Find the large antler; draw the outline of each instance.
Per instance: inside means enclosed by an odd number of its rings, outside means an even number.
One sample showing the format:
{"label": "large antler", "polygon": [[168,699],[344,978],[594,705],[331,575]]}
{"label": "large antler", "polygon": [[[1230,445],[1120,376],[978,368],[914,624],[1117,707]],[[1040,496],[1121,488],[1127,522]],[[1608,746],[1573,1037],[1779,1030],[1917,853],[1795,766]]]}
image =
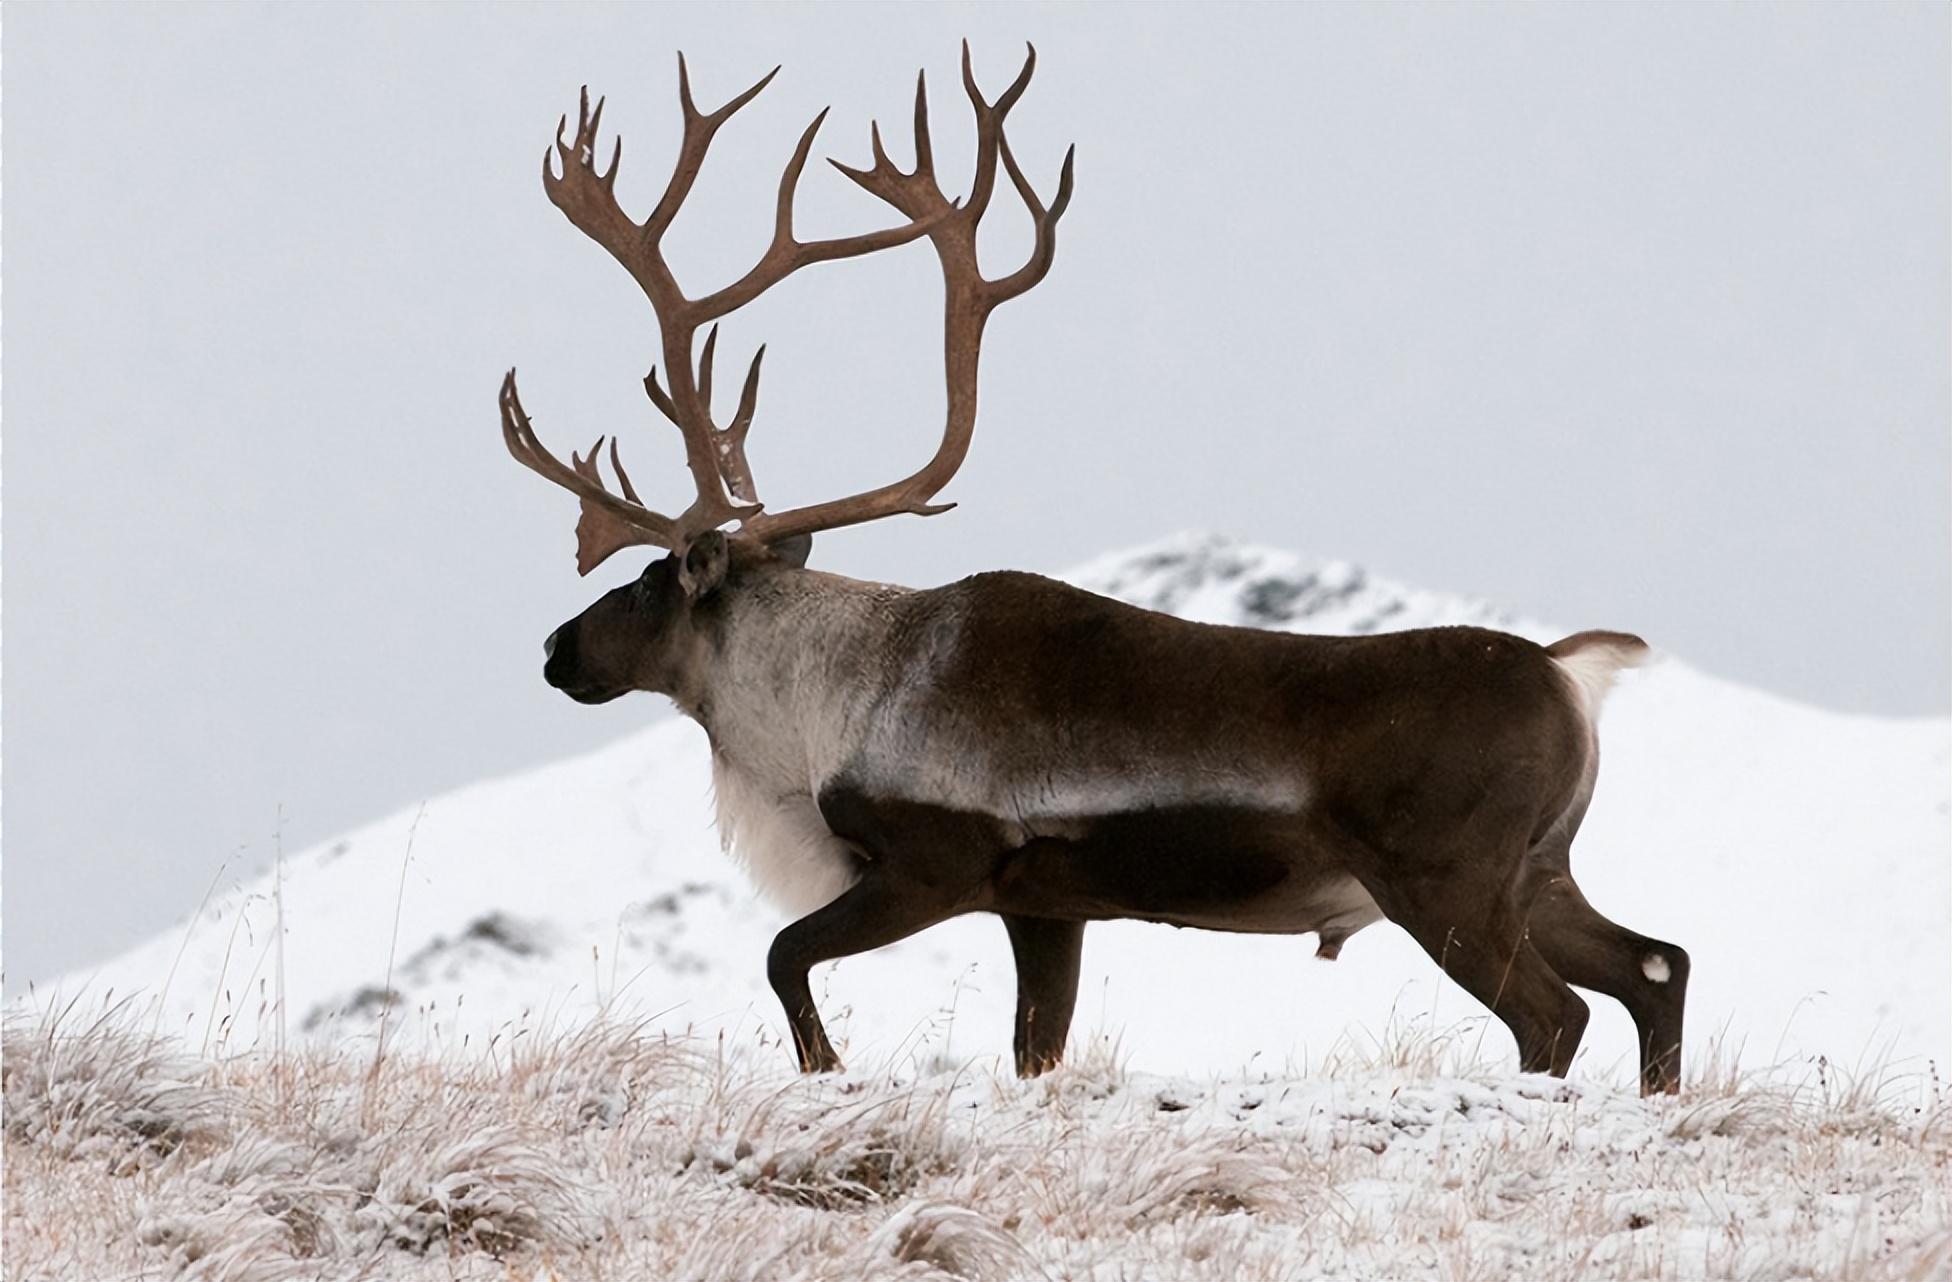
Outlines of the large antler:
{"label": "large antler", "polygon": [[[697,497],[675,520],[645,508],[630,485],[612,440],[610,457],[623,494],[609,492],[596,463],[604,438],[566,467],[540,444],[521,406],[511,370],[501,396],[504,438],[518,461],[580,496],[578,571],[586,573],[617,549],[641,543],[682,550],[696,534],[737,518],[741,534],[770,541],[901,512],[931,514],[948,509],[928,502],[953,476],[967,452],[975,417],[977,361],[987,313],[1042,279],[1053,259],[1055,226],[1071,196],[1073,159],[1067,152],[1057,197],[1047,211],[1019,169],[1002,132],[1004,118],[1026,88],[1036,60],[1033,48],[1014,84],[992,105],[976,87],[965,41],[962,74],[978,125],[976,174],[970,195],[961,205],[947,198],[934,180],[924,83],[919,80],[915,112],[916,170],[903,174],[888,160],[875,129],[871,170],[835,166],[909,217],[903,226],[846,237],[802,243],[792,232],[794,194],[826,110],[805,129],[780,179],[772,241],[755,265],[732,284],[696,300],[685,298],[662,254],[661,240],[690,190],[717,129],[764,88],[778,68],[714,112],[700,113],[693,102],[684,58],[678,59],[683,135],[673,176],[648,220],[639,225],[621,210],[613,193],[622,147],[618,138],[607,171],[597,171],[593,154],[604,101],[592,110],[584,90],[575,135],[565,143],[566,117],[560,122],[555,149],[562,172],[545,152],[543,178],[549,199],[632,274],[658,314],[668,389],[654,368],[644,381],[648,395],[682,435]],[[754,413],[763,345],[751,361],[732,422],[721,428],[711,417],[710,402],[717,327],[714,323],[694,367],[692,348],[697,329],[741,306],[801,267],[905,244],[929,235],[942,263],[946,284],[945,340],[949,408],[942,443],[927,466],[904,480],[856,495],[775,515],[762,513],[744,447]],[[990,201],[999,158],[1032,214],[1037,241],[1027,264],[994,282],[981,276],[975,252],[976,225]]]}
{"label": "large antler", "polygon": [[[767,541],[864,522],[894,513],[937,514],[954,506],[929,503],[956,473],[966,456],[974,429],[981,341],[988,316],[999,304],[1023,293],[1043,278],[1054,260],[1056,227],[1072,196],[1075,146],[1066,151],[1056,195],[1047,209],[1016,163],[1004,132],[1005,118],[1026,90],[1036,64],[1035,46],[1027,46],[1027,58],[1017,78],[993,104],[984,99],[974,79],[968,43],[962,42],[962,80],[978,123],[975,173],[970,193],[960,205],[943,194],[934,174],[925,75],[918,75],[914,115],[915,169],[904,174],[885,153],[877,123],[870,131],[874,165],[865,171],[830,161],[844,174],[909,217],[929,237],[939,257],[945,280],[945,366],[948,405],[942,439],[929,463],[906,478],[867,492],[778,514],[761,514],[742,523],[742,532]],[[977,227],[993,195],[999,159],[1032,216],[1036,239],[1029,259],[1013,273],[994,280],[982,276],[976,250]]]}

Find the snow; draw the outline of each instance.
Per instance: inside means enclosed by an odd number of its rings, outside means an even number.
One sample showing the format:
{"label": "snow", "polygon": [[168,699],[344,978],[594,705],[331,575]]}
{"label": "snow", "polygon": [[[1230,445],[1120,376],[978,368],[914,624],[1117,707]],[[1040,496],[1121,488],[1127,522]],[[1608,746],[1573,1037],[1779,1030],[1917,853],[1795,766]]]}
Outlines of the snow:
{"label": "snow", "polygon": [[[763,975],[767,945],[784,920],[757,899],[714,835],[706,743],[691,723],[671,718],[599,751],[433,798],[284,861],[282,983],[274,945],[278,915],[269,874],[215,895],[194,921],[36,995],[42,1006],[122,1000],[196,1049],[263,1047],[276,1038],[275,993],[286,994],[288,1037],[330,1040],[371,1027],[394,993],[388,1038],[470,1048],[610,1017],[646,1029],[779,1042],[784,1022]],[[1623,677],[1604,705],[1600,786],[1573,857],[1586,894],[1609,917],[1690,950],[1689,1059],[1716,1044],[1719,1065],[1800,1075],[1818,1061],[1917,1071],[1952,1054],[1952,767],[1952,719],[1887,720],[1821,711],[1702,674],[1672,657]],[[1338,1051],[1463,1028],[1482,1058],[1515,1061],[1508,1034],[1452,983],[1396,928],[1384,922],[1353,937],[1334,963],[1314,960],[1312,938],[1234,936],[1110,922],[1088,929],[1076,1038],[1106,1032],[1132,1065],[1159,1074],[1307,1073]],[[1490,624],[1548,642],[1568,632],[1504,614],[1488,605],[1390,583],[1356,568],[1194,535],[1101,559],[1066,577],[1089,587],[1194,619],[1315,632],[1363,632],[1459,622]],[[1014,990],[1006,937],[993,918],[970,917],[815,972],[815,993],[843,1055],[880,1062],[943,1063],[1008,1055]],[[1574,1079],[1623,1083],[1632,1073],[1632,1027],[1616,1004],[1600,997]],[[1632,627],[1611,617],[1578,625]]]}
{"label": "snow", "polygon": [[1175,1279],[1418,1278],[1941,1278],[1952,1261],[1952,1131],[1939,1087],[1873,1101],[1863,1091],[1792,1091],[1705,1082],[1676,1100],[1533,1076],[1448,1072],[1442,1046],[1411,1043],[1319,1073],[1170,1078],[1121,1068],[1095,1044],[1058,1072],[1028,1083],[965,1065],[858,1065],[851,1074],[798,1078],[777,1058],[603,1025],[482,1055],[381,1057],[350,1044],[180,1064],[136,1034],[60,1021],[6,1030],[6,1273],[24,1279],[144,1277],[263,1279],[847,1279]]}

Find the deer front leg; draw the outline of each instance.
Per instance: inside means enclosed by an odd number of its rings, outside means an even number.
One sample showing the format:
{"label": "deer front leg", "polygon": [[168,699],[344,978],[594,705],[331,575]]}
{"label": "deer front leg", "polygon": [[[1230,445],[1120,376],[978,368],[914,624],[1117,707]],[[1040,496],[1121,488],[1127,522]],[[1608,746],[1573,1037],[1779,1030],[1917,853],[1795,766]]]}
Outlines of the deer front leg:
{"label": "deer front leg", "polygon": [[1015,1066],[1019,1077],[1032,1078],[1056,1067],[1062,1058],[1077,997],[1084,923],[1005,914],[1002,918],[1011,942],[1017,976],[1017,1001],[1014,1043]]}
{"label": "deer front leg", "polygon": [[826,1034],[814,1003],[807,976],[812,965],[868,951],[905,938],[956,914],[957,906],[936,887],[892,877],[872,866],[861,880],[828,904],[780,931],[768,953],[768,980],[784,1006],[802,1073],[838,1071],[843,1067]]}

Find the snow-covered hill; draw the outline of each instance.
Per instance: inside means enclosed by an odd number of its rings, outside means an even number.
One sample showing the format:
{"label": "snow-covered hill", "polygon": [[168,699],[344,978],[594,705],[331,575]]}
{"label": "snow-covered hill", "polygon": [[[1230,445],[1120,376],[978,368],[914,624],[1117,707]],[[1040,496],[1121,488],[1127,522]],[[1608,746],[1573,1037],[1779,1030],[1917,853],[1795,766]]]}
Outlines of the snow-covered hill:
{"label": "snow-covered hill", "polygon": [[[269,1043],[282,989],[287,1037],[367,1031],[392,992],[391,1037],[437,1037],[450,1045],[581,1023],[602,1011],[658,1028],[780,1037],[784,1027],[763,973],[767,943],[782,923],[717,847],[703,734],[688,722],[671,718],[597,752],[441,796],[284,861],[281,886],[270,873],[214,898],[195,920],[56,988],[86,1005],[131,994],[195,1046]],[[1710,678],[1670,659],[1625,681],[1606,706],[1602,783],[1574,856],[1583,887],[1609,916],[1691,950],[1690,1051],[1717,1035],[1749,1067],[1803,1063],[1819,1053],[1847,1066],[1887,1054],[1914,1067],[1952,1054],[1952,721],[1870,719],[1823,712]],[[1089,928],[1077,1033],[1111,1032],[1134,1064],[1155,1072],[1202,1073],[1317,1063],[1346,1037],[1362,1041],[1483,1015],[1398,929],[1383,923],[1355,937],[1334,964],[1314,960],[1312,938],[1241,937],[1114,922]],[[1463,621],[1501,626],[1546,641],[1563,634],[1481,605],[1372,578],[1357,568],[1190,535],[1097,562],[1070,576],[1087,587],[1191,618],[1313,632],[1365,632]],[[1007,1053],[1014,985],[1003,930],[993,918],[971,917],[816,972],[816,990],[844,1055],[959,1057]],[[1616,1005],[1597,996],[1582,1071],[1623,1079],[1631,1063],[1632,1028]],[[1511,1057],[1510,1038],[1494,1023],[1481,1036],[1484,1055]],[[1632,626],[1630,618],[1575,622],[1578,626]],[[274,931],[282,903],[282,968]]]}

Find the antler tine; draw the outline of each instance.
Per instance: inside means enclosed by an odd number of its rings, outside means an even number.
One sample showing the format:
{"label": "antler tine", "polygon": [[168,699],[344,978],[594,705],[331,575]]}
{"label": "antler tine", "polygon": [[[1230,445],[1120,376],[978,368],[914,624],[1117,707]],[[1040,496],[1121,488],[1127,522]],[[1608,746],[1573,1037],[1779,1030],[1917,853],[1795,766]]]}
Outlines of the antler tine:
{"label": "antler tine", "polygon": [[1031,256],[1019,269],[1007,276],[989,283],[989,291],[997,303],[1025,292],[1043,278],[1054,261],[1056,225],[1069,205],[1073,188],[1075,144],[1068,148],[1062,165],[1057,193],[1048,209],[1041,203],[1034,189],[1020,169],[1005,138],[999,137],[999,150],[1004,167],[1032,216],[1035,238]]}
{"label": "antler tine", "polygon": [[[512,368],[505,377],[499,396],[505,446],[517,461],[584,498],[608,509],[619,519],[637,526],[648,534],[663,535],[671,525],[669,519],[644,507],[631,505],[602,488],[600,475],[593,474],[593,464],[588,465],[572,451],[573,466],[566,466],[541,444],[519,399],[515,372]],[[599,437],[590,457],[602,445],[603,438]]]}
{"label": "antler tine", "polygon": [[697,397],[701,407],[709,418],[712,400],[712,380],[716,338],[718,333],[718,326],[715,322],[708,333],[700,359],[697,381]]}
{"label": "antler tine", "polygon": [[803,134],[782,175],[776,207],[774,238],[760,259],[741,279],[691,304],[692,313],[699,322],[718,318],[745,304],[798,269],[818,263],[850,258],[906,244],[930,232],[947,210],[918,216],[910,212],[910,221],[904,225],[856,235],[808,242],[799,241],[793,231],[793,205],[798,183],[816,135],[828,112],[824,108]]}
{"label": "antler tine", "polygon": [[756,398],[764,355],[767,349],[762,343],[755,352],[742,388],[738,406],[733,422],[726,430],[727,434],[742,441],[748,431],[756,409]]}
{"label": "antler tine", "polygon": [[992,195],[999,152],[1004,143],[1003,126],[1008,113],[1025,92],[1036,63],[1035,46],[1029,46],[1025,64],[1007,90],[993,104],[984,98],[974,76],[967,40],[962,47],[963,84],[977,119],[978,133],[975,172],[970,192],[960,205],[948,198],[934,180],[932,144],[929,130],[925,75],[918,75],[915,115],[916,169],[905,174],[888,158],[876,123],[871,126],[870,142],[874,165],[864,170],[834,160],[829,162],[859,185],[917,220],[927,220],[931,231],[948,220],[972,226],[982,218]]}
{"label": "antler tine", "polygon": [[[991,310],[1042,280],[1054,260],[1056,225],[1069,205],[1073,187],[1075,149],[1066,153],[1056,196],[1046,209],[1011,154],[1004,130],[1005,118],[1026,91],[1037,61],[1034,47],[1028,47],[1025,62],[1012,84],[991,104],[976,83],[968,43],[963,42],[963,83],[978,122],[975,172],[969,196],[959,205],[947,198],[934,177],[924,78],[918,77],[915,117],[917,163],[913,173],[903,173],[888,159],[877,128],[870,134],[874,165],[864,170],[833,162],[843,174],[927,228],[926,232],[938,254],[945,281],[945,375],[947,404],[943,434],[934,456],[919,470],[894,483],[850,497],[780,513],[761,513],[743,526],[741,531],[770,542],[796,534],[850,525],[901,512],[932,515],[954,506],[930,501],[953,478],[967,454],[975,422],[981,338]],[[991,201],[999,160],[1031,214],[1037,240],[1029,259],[1011,274],[992,281],[983,276],[977,254],[977,225]]]}
{"label": "antler tine", "polygon": [[610,440],[610,454],[612,466],[617,475],[624,497],[630,502],[641,503],[621,462],[617,438],[613,437]]}
{"label": "antler tine", "polygon": [[526,467],[578,495],[582,501],[578,529],[578,572],[584,575],[617,550],[627,546],[650,545],[671,549],[680,546],[675,525],[669,518],[642,506],[621,464],[612,440],[612,460],[625,496],[620,498],[605,489],[595,458],[604,440],[600,436],[586,459],[572,452],[572,463],[567,467],[541,444],[520,401],[513,368],[504,378],[499,398],[505,443],[512,456]]}
{"label": "antler tine", "polygon": [[[620,163],[621,139],[613,153],[611,168],[604,176],[595,174],[593,150],[597,124],[600,120],[602,99],[593,115],[589,108],[587,85],[580,93],[578,124],[574,136],[566,143],[567,116],[560,117],[553,150],[545,149],[542,168],[544,188],[550,198],[579,229],[610,251],[633,275],[637,274],[629,251],[639,229],[623,212],[614,197],[614,183]],[[555,171],[558,161],[562,171],[559,177]]]}
{"label": "antler tine", "polygon": [[657,369],[655,365],[643,381],[647,394],[662,414],[675,425],[683,428],[676,406],[658,381]]}
{"label": "antler tine", "polygon": [[[712,437],[715,465],[732,498],[737,502],[759,504],[744,446],[756,408],[757,389],[765,348],[763,343],[755,353],[742,386],[737,409],[731,424],[720,429],[713,418]],[[715,350],[718,327],[715,323],[708,333],[701,357],[697,388],[698,400],[709,415],[711,407]]]}
{"label": "antler tine", "polygon": [[933,159],[932,142],[929,128],[925,71],[918,71],[913,127],[916,162],[915,175],[933,178]]}
{"label": "antler tine", "polygon": [[654,243],[675,217],[694,182],[717,130],[733,115],[759,94],[780,71],[777,65],[753,85],[713,112],[700,114],[693,100],[684,55],[679,53],[680,104],[683,117],[683,134],[678,162],[664,192],[645,226],[646,236]]}
{"label": "antler tine", "polygon": [[600,95],[593,112],[589,105],[588,86],[581,87],[579,107],[579,139],[594,140],[599,130],[602,111],[607,98]]}
{"label": "antler tine", "polygon": [[[712,419],[711,436],[715,464],[732,498],[739,502],[754,504],[759,502],[744,451],[744,444],[755,413],[758,382],[766,347],[762,344],[755,353],[741,389],[738,406],[731,424],[720,429]],[[715,324],[708,335],[701,359],[696,394],[708,410],[710,405],[717,329]],[[658,409],[675,424],[679,423],[677,408],[659,381],[655,367],[644,379],[645,389]],[[616,458],[616,445],[612,441],[612,461],[626,487],[629,482]]]}
{"label": "antler tine", "polygon": [[792,242],[793,207],[798,182],[802,174],[814,141],[831,108],[823,107],[802,134],[780,180],[776,201],[774,243]]}
{"label": "antler tine", "polygon": [[1026,91],[1036,64],[1035,46],[1028,43],[1026,60],[1015,80],[994,103],[986,102],[975,80],[967,39],[963,43],[962,67],[964,87],[977,117],[978,141],[975,175],[965,205],[970,211],[971,222],[978,220],[986,210],[994,191],[998,145],[1007,115]]}
{"label": "antler tine", "polygon": [[[1036,66],[1036,52],[1033,44],[1026,42],[1026,60],[1013,82],[992,105],[1000,122],[1022,97],[1027,88]],[[966,83],[974,89],[973,76]],[[965,68],[969,65],[965,55]],[[966,39],[964,43],[965,51],[968,45]]]}
{"label": "antler tine", "polygon": [[745,450],[745,443],[756,409],[756,400],[762,363],[766,348],[763,344],[756,350],[741,390],[738,406],[731,424],[720,432],[716,441],[719,470],[734,500],[755,504],[760,503]]}

